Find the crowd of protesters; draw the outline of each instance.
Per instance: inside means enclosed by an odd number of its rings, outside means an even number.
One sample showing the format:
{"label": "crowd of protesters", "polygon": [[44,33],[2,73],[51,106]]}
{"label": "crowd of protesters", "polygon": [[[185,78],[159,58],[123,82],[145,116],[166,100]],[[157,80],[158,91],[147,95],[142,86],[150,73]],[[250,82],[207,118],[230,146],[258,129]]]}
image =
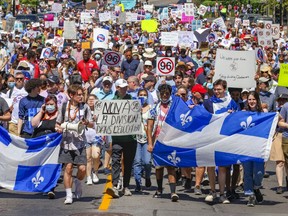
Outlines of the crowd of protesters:
{"label": "crowd of protesters", "polygon": [[[32,138],[54,132],[65,133],[61,146],[59,162],[64,164],[64,184],[66,192],[65,204],[72,204],[74,198],[82,198],[82,180],[85,179],[88,186],[99,182],[98,170],[103,166],[105,175],[112,173],[113,187],[107,189],[107,193],[116,199],[122,195],[131,196],[130,185],[131,172],[135,175],[135,192],[140,193],[151,186],[152,153],[155,140],[159,134],[168,112],[174,96],[180,96],[192,110],[194,106],[202,106],[210,112],[216,114],[229,111],[280,112],[279,126],[275,135],[271,151],[270,160],[275,161],[275,166],[277,181],[277,195],[284,192],[283,179],[285,175],[287,190],[288,186],[287,170],[288,164],[288,102],[288,89],[277,85],[281,64],[288,64],[287,34],[281,25],[279,39],[273,41],[273,45],[269,47],[259,46],[257,40],[257,29],[263,28],[263,23],[253,23],[249,26],[241,26],[234,27],[234,23],[225,22],[227,31],[222,30],[203,19],[203,27],[218,35],[218,39],[210,43],[207,49],[194,49],[184,46],[170,47],[161,45],[161,31],[188,30],[180,18],[170,18],[167,30],[159,27],[159,32],[151,34],[141,30],[140,22],[121,24],[114,22],[100,23],[97,17],[83,29],[80,25],[80,10],[69,8],[63,8],[63,12],[57,15],[59,19],[76,21],[77,36],[76,40],[65,40],[63,47],[58,47],[49,41],[56,36],[61,36],[58,29],[46,28],[44,20],[26,25],[23,32],[2,32],[0,46],[0,66],[1,70],[0,83],[0,116],[1,126],[5,127],[12,134],[26,138]],[[95,131],[94,103],[98,100],[113,100],[140,99],[142,106],[142,134],[135,136],[98,136]],[[269,177],[264,163],[248,162],[241,165],[233,165],[233,175],[230,167],[218,167],[218,180],[220,192],[219,202],[226,204],[239,198],[239,192],[244,192],[248,197],[248,207],[264,201],[260,191],[263,177]],[[218,49],[239,50],[239,51],[253,50],[260,47],[266,53],[262,61],[256,60],[255,88],[248,89],[230,88],[225,80],[214,80],[215,70],[215,61]],[[217,197],[215,167],[195,167],[195,185],[192,185],[192,168],[183,168],[167,167],[172,202],[178,201],[176,186],[180,181],[185,190],[193,189],[196,195],[202,195],[202,183],[209,181],[211,190],[204,200],[212,203]],[[83,49],[80,42],[93,41],[93,30],[97,27],[109,29],[108,49],[97,48]],[[176,71],[174,76],[157,76],[156,71],[156,57],[176,57]],[[108,67],[102,63],[105,49],[123,53],[120,66]],[[82,135],[70,130],[63,131],[61,124],[65,122],[76,123],[80,122],[88,128]],[[162,196],[164,167],[155,167],[157,184],[157,189],[153,197],[158,198]],[[228,10],[240,11],[252,9],[249,7],[228,5]],[[38,32],[36,38],[28,37],[27,31],[32,30]],[[50,56],[43,56],[42,50],[50,47]],[[73,165],[78,165],[76,178],[72,177]],[[48,194],[49,198],[56,197],[53,189]],[[215,10],[216,5],[209,8],[208,12]],[[75,185],[74,197],[72,191],[73,181]],[[145,183],[141,183],[143,171]]]}

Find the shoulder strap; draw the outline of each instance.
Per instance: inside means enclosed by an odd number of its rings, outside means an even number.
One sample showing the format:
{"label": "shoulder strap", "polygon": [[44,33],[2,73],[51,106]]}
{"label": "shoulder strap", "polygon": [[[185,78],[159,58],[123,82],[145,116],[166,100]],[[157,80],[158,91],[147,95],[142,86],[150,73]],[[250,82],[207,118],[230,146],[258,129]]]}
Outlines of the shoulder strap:
{"label": "shoulder strap", "polygon": [[65,113],[67,106],[68,102],[64,102],[62,105],[62,111],[61,109],[63,121],[65,121]]}
{"label": "shoulder strap", "polygon": [[11,98],[14,88],[14,86],[11,90],[10,88],[9,97],[10,98]]}

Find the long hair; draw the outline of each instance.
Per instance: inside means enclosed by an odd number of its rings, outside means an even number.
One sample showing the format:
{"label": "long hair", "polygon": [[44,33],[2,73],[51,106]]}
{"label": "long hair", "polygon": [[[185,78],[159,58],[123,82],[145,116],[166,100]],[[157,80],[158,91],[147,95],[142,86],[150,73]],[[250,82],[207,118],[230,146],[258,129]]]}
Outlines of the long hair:
{"label": "long hair", "polygon": [[256,100],[256,111],[259,112],[263,112],[263,110],[261,104],[260,98],[258,93],[255,91],[250,91],[248,94],[247,99],[247,103],[245,109],[245,110],[250,111],[252,111],[251,108],[248,103],[248,99],[251,94]]}
{"label": "long hair", "polygon": [[56,112],[58,110],[57,97],[54,95],[50,94],[50,96],[49,94],[45,100],[45,105],[48,101],[53,100],[51,101],[55,102],[55,104]]}

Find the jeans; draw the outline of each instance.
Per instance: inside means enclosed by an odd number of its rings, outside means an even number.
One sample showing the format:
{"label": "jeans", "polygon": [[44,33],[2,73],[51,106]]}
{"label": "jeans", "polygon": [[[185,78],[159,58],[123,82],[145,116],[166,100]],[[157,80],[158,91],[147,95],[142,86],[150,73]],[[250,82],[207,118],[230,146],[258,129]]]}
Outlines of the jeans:
{"label": "jeans", "polygon": [[137,146],[137,141],[132,140],[124,143],[120,142],[116,143],[112,142],[112,182],[113,186],[117,186],[119,178],[120,178],[121,166],[121,160],[122,154],[123,152],[124,171],[123,182],[123,186],[125,187],[129,187],[131,174],[132,171],[133,161],[135,157],[135,154]]}
{"label": "jeans", "polygon": [[264,162],[255,162],[249,161],[251,162],[243,162],[244,174],[244,194],[247,195],[253,195],[254,193],[254,189],[259,189],[261,186],[264,173]]}
{"label": "jeans", "polygon": [[151,161],[151,152],[150,154],[147,150],[148,143],[137,143],[136,155],[135,156],[133,168],[134,170],[134,176],[136,183],[137,186],[141,186],[141,175],[144,165],[145,175],[145,179],[150,178],[151,174],[151,166],[152,168]]}

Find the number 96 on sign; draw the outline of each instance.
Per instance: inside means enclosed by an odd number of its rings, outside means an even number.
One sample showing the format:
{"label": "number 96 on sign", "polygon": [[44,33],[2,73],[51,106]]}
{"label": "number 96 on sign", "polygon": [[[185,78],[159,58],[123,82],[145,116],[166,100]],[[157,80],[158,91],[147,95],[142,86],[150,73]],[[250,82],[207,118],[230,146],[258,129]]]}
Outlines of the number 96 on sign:
{"label": "number 96 on sign", "polygon": [[164,57],[158,57],[157,60],[157,75],[168,76],[174,76],[175,72],[175,58],[171,57],[170,58]]}

